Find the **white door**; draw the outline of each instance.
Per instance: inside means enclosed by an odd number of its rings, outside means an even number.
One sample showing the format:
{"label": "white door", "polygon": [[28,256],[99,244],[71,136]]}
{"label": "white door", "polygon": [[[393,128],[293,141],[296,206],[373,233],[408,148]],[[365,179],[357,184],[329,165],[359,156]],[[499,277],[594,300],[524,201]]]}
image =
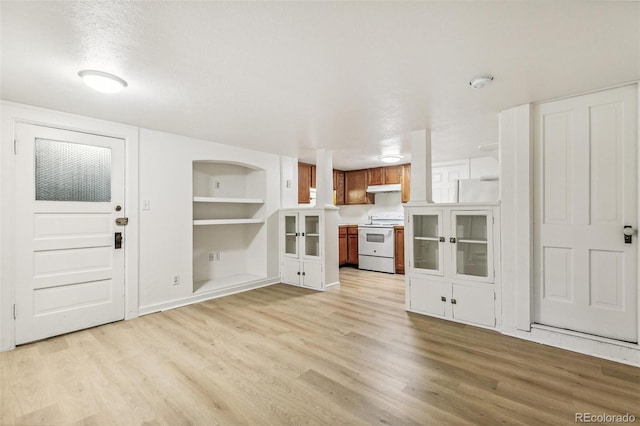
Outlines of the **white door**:
{"label": "white door", "polygon": [[315,262],[302,262],[302,273],[303,275],[302,282],[304,286],[316,289],[322,289],[322,264]]}
{"label": "white door", "polygon": [[124,240],[121,248],[115,248],[118,232],[124,238],[125,226],[115,225],[116,218],[125,217],[124,200],[124,140],[25,124],[18,124],[16,128],[15,185],[15,257],[16,343],[19,344],[123,319],[124,315]]}
{"label": "white door", "polygon": [[410,214],[409,219],[409,251],[410,255],[409,262],[411,273],[426,273],[432,275],[444,276],[444,257],[445,235],[442,210],[431,210],[427,211],[415,211]]}
{"label": "white door", "polygon": [[450,220],[450,227],[452,235],[451,243],[451,276],[460,279],[489,282],[494,282],[493,257],[493,217],[491,211],[460,211],[451,211]]}
{"label": "white door", "polygon": [[534,141],[535,145],[534,254],[534,320],[538,323],[636,343],[638,339],[637,254],[638,234],[634,235],[632,244],[624,244],[623,226],[637,227],[637,98],[635,85],[538,105],[535,111]]}
{"label": "white door", "polygon": [[448,163],[441,165],[434,165],[432,169],[432,197],[434,203],[454,203],[458,201],[458,180],[469,178],[469,165],[467,161],[460,163]]}

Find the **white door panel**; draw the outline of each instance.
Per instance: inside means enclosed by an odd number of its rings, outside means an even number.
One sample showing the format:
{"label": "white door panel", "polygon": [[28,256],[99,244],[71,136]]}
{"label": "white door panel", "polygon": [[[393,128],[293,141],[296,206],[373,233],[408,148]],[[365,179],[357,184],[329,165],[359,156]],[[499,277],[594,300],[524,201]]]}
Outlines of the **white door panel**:
{"label": "white door panel", "polygon": [[[118,320],[124,319],[124,248],[114,248],[115,232],[121,232],[124,240],[125,227],[116,225],[115,218],[126,216],[124,206],[124,140],[25,124],[17,124],[16,129],[17,146],[16,161],[16,227],[15,236],[16,258],[16,343],[19,344]],[[115,211],[118,204],[122,210]]]}
{"label": "white door panel", "polygon": [[302,282],[304,286],[317,289],[322,289],[322,263],[306,262],[302,262],[303,277]]}
{"label": "white door panel", "polygon": [[534,275],[534,318],[535,322],[636,343],[638,339],[637,234],[630,245],[624,243],[623,228],[626,224],[637,228],[637,89],[635,85],[538,105],[535,112],[536,122],[534,129],[535,156]]}

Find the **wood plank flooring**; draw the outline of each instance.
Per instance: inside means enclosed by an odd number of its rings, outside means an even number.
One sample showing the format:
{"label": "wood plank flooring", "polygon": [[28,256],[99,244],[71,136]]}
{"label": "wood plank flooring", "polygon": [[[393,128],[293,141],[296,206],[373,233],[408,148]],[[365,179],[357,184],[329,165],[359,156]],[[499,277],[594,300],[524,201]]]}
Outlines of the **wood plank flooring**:
{"label": "wood plank flooring", "polygon": [[574,424],[576,412],[634,415],[640,424],[640,369],[507,337],[494,332],[404,312],[404,277],[342,268],[341,287],[323,294],[282,284],[53,338],[0,354],[1,425],[289,425],[305,424],[320,425],[467,425],[474,424],[545,425]]}

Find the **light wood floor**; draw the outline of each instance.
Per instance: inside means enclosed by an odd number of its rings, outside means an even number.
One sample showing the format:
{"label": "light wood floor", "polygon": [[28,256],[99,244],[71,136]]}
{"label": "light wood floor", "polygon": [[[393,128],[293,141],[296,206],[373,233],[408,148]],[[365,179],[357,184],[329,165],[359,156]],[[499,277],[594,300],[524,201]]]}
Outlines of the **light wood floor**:
{"label": "light wood floor", "polygon": [[404,312],[404,277],[347,269],[341,269],[341,287],[323,294],[282,284],[50,339],[0,354],[1,424],[192,425],[384,424],[389,425],[503,424],[574,424],[574,412],[634,414],[640,424],[640,369],[511,338],[489,331]]}

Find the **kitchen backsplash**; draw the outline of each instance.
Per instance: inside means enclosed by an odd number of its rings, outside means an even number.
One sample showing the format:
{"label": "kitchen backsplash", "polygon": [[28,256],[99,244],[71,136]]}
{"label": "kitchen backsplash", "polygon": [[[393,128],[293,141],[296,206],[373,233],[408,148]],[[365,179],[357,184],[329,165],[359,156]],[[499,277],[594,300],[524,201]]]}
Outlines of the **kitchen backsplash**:
{"label": "kitchen backsplash", "polygon": [[403,212],[403,208],[401,204],[401,196],[400,192],[393,192],[389,193],[379,193],[375,195],[375,204],[371,205],[345,205],[339,206],[339,224],[364,224],[369,222],[369,216],[382,212]]}

